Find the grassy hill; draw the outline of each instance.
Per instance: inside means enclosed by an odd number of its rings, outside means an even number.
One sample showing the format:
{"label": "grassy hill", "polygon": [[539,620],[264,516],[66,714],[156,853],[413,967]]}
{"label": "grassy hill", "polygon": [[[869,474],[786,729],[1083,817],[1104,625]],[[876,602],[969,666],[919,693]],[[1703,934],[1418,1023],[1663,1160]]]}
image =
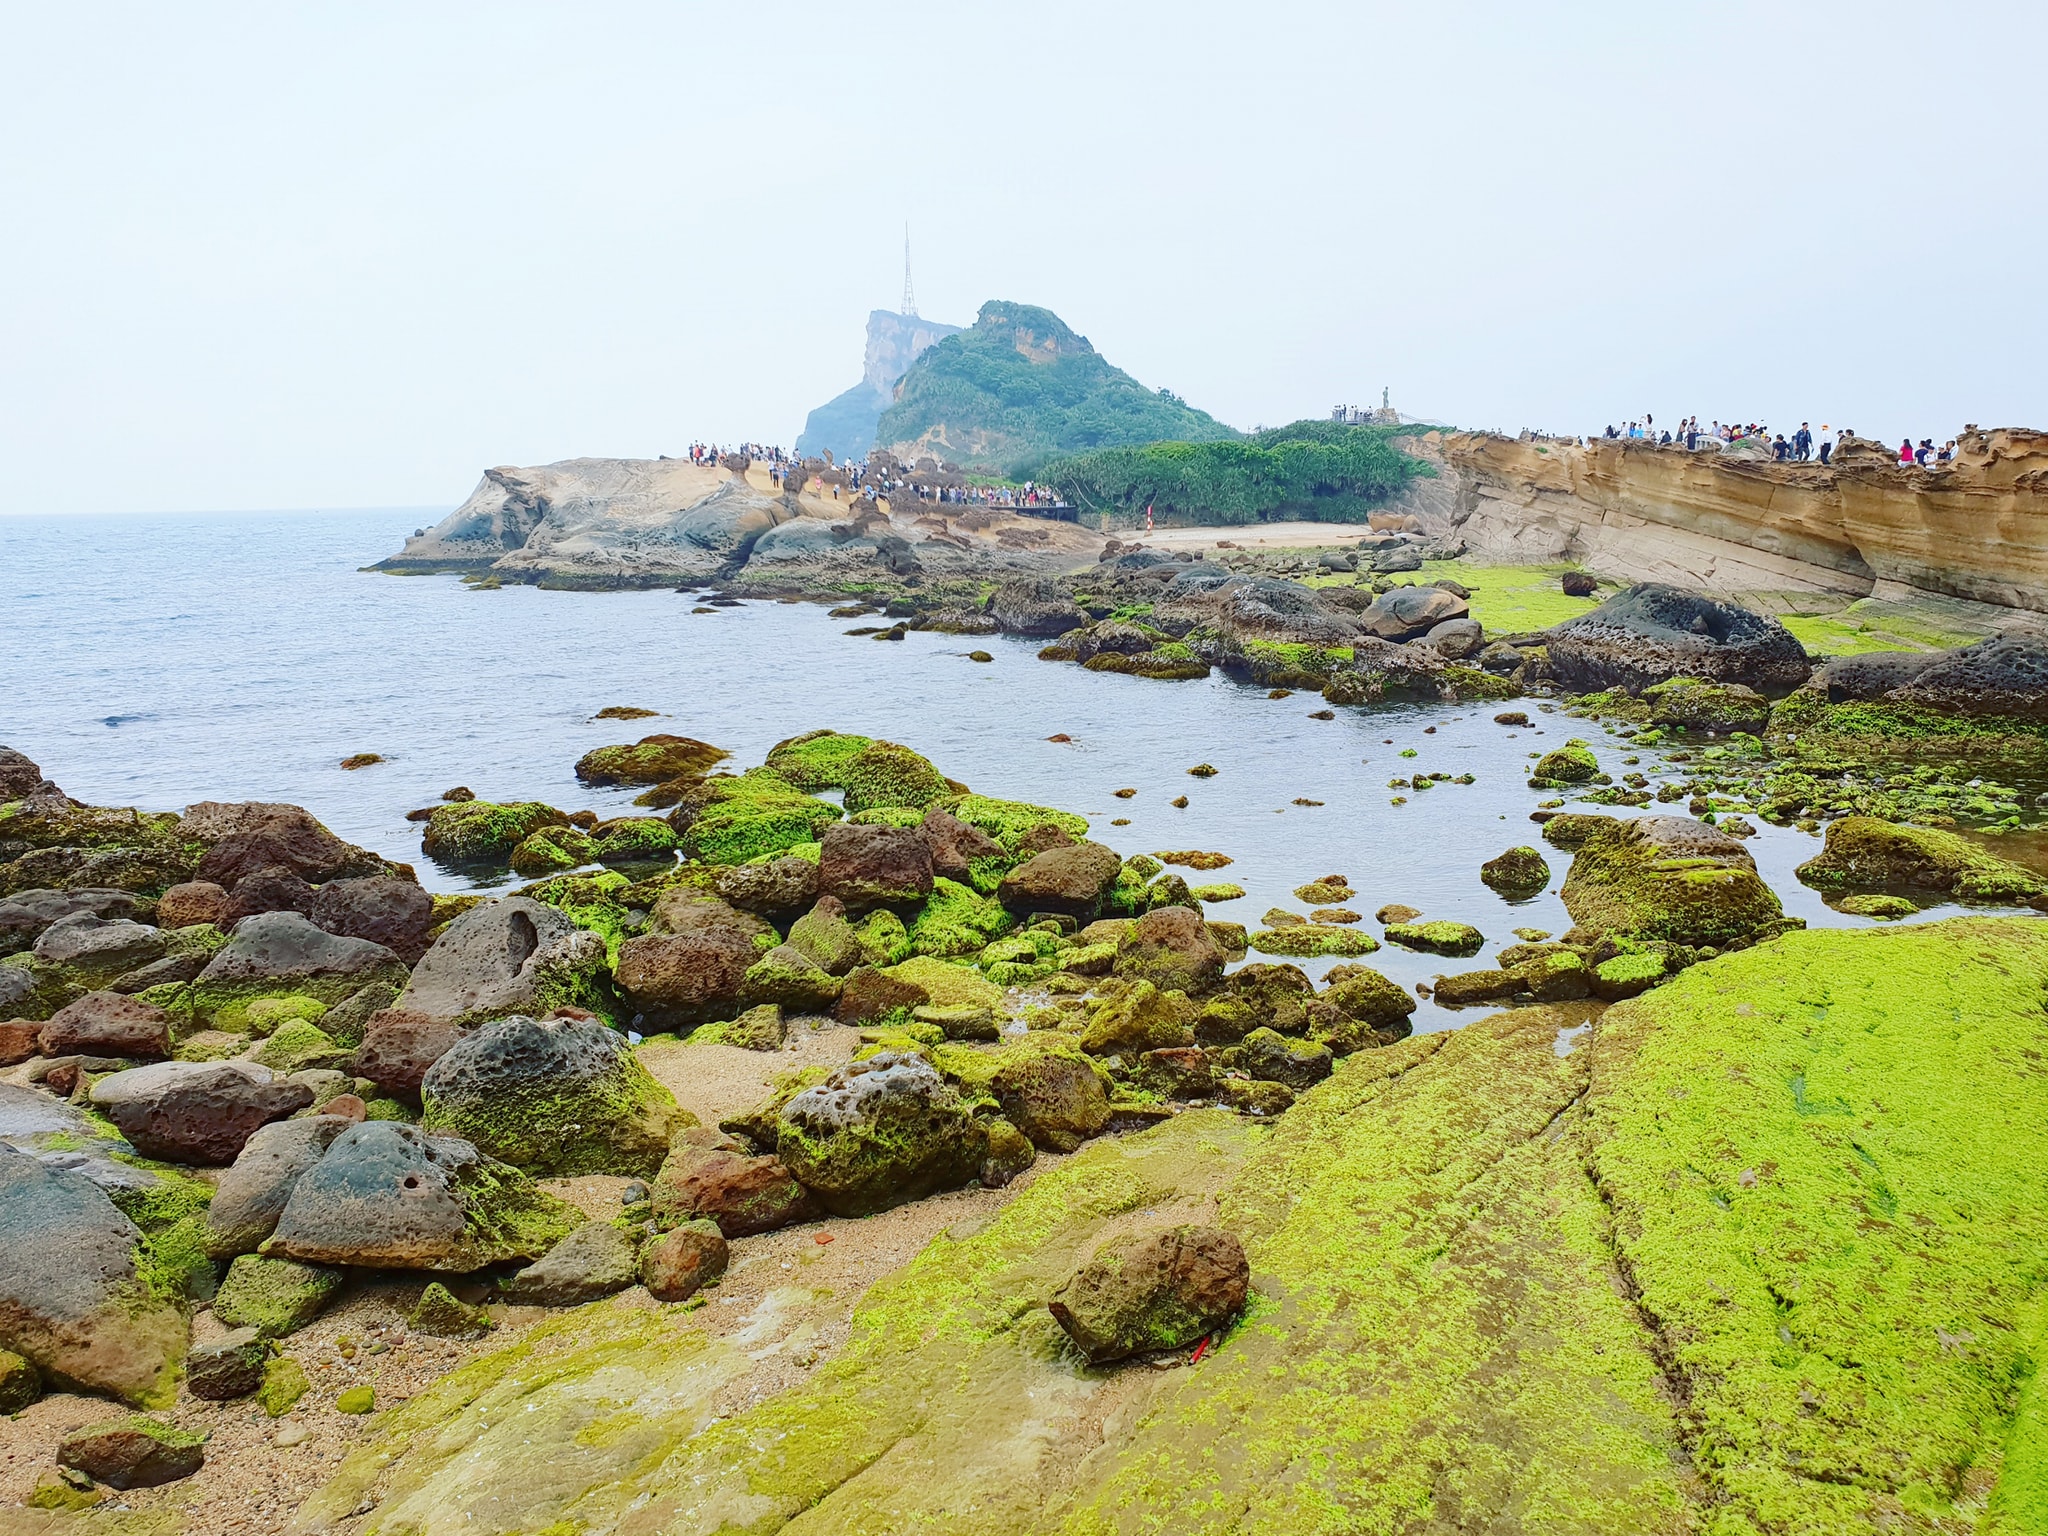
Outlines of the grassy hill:
{"label": "grassy hill", "polygon": [[1303,421],[1234,441],[1163,441],[1135,447],[1112,447],[1056,460],[1043,467],[1042,478],[1066,498],[1090,513],[1109,513],[1114,525],[1141,516],[1149,503],[1157,516],[1201,524],[1235,525],[1282,517],[1359,523],[1428,467],[1401,451],[1394,439],[1426,428],[1397,426],[1348,426],[1326,421]]}
{"label": "grassy hill", "polygon": [[1021,478],[1037,475],[1049,460],[1108,447],[1172,440],[1211,442],[1237,439],[1236,431],[1164,391],[1151,390],[1101,357],[1088,341],[1045,308],[993,300],[983,305],[973,327],[930,346],[909,369],[877,428],[877,440],[904,457],[927,453],[974,470]]}

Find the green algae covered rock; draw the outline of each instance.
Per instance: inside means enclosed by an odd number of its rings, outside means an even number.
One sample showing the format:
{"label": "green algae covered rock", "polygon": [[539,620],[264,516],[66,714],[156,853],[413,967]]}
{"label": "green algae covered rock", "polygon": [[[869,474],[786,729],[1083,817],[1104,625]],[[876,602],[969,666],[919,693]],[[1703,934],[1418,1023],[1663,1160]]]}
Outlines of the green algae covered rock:
{"label": "green algae covered rock", "polygon": [[1001,1004],[1002,988],[986,979],[973,967],[925,956],[916,957],[882,969],[879,974],[888,979],[923,992],[925,1004],[943,1007],[977,1005],[993,1008]]}
{"label": "green algae covered rock", "polygon": [[1158,989],[1150,980],[1139,980],[1115,997],[1097,1006],[1080,1040],[1082,1050],[1095,1055],[1123,1054],[1133,1056],[1149,1050],[1189,1045],[1194,1041],[1192,1022],[1196,1012],[1183,991]]}
{"label": "green algae covered rock", "polygon": [[954,796],[956,789],[926,758],[907,747],[884,741],[874,741],[845,760],[841,773],[846,811],[850,814],[884,807],[922,810]]}
{"label": "green algae covered rock", "polygon": [[471,1338],[480,1336],[496,1327],[489,1314],[483,1308],[463,1303],[438,1280],[429,1283],[406,1320],[412,1332],[443,1338]]}
{"label": "green algae covered rock", "polygon": [[1630,821],[1615,821],[1594,830],[1578,849],[1560,894],[1581,935],[1725,948],[1742,945],[1784,930],[1788,925],[1777,897],[1758,875],[1753,859],[1736,839],[1707,824],[1678,817],[1645,817]]}
{"label": "green algae covered rock", "polygon": [[[1193,1110],[1143,1134],[1092,1142],[984,1221],[956,1224],[857,1304],[844,1345],[798,1383],[732,1411],[725,1390],[749,1368],[736,1346],[614,1302],[552,1320],[397,1407],[305,1509],[306,1523],[340,1521],[375,1490],[379,1529],[465,1529],[506,1508],[528,1529],[947,1529],[973,1504],[977,1530],[1090,1536],[1132,1528],[1224,1536],[1321,1530],[1538,1530],[1563,1533],[2026,1531],[2042,1524],[2039,1278],[2048,1259],[2048,1130],[2039,1113],[2048,935],[2023,922],[1978,919],[1902,929],[1801,933],[1699,966],[1578,1035],[1590,1005],[1526,1008],[1349,1058],[1275,1122]],[[1091,1375],[1078,1379],[1048,1304],[1074,1273],[1146,1227],[1146,1212],[1198,1209],[1241,1243],[1256,1285],[1246,1323],[1219,1329],[1197,1369],[1123,1374],[1111,1419]]]}
{"label": "green algae covered rock", "polygon": [[1889,921],[1913,916],[1921,909],[1910,899],[1893,895],[1866,893],[1837,898],[1830,903],[1836,910],[1852,915],[1862,916]]}
{"label": "green algae covered rock", "polygon": [[1135,1234],[1112,1241],[1066,1283],[1048,1305],[1050,1312],[1092,1363],[1103,1363],[1142,1353],[1189,1346],[1235,1316],[1245,1303],[1250,1281],[1250,1268],[1238,1238],[1214,1227],[1183,1226]]}
{"label": "green algae covered rock", "polygon": [[818,730],[780,742],[767,755],[764,765],[794,787],[806,792],[845,786],[848,766],[853,759],[874,743],[872,738],[826,730]]}
{"label": "green algae covered rock", "polygon": [[1038,827],[1051,824],[1076,842],[1087,837],[1090,823],[1082,816],[1038,805],[971,794],[944,803],[942,808],[992,838],[1007,854],[1016,855],[1024,838]]}
{"label": "green algae covered rock", "polygon": [[1574,786],[1592,782],[1600,770],[1596,757],[1582,740],[1573,739],[1564,746],[1547,753],[1534,765],[1529,782],[1533,788],[1553,788]]}
{"label": "green algae covered rock", "polygon": [[509,863],[514,872],[532,878],[556,874],[595,862],[598,856],[596,846],[589,834],[574,826],[546,826],[526,837],[510,852]]}
{"label": "green algae covered rock", "polygon": [[1388,941],[1401,947],[1422,952],[1462,958],[1478,953],[1485,943],[1484,934],[1471,925],[1448,920],[1388,924],[1385,930]]}
{"label": "green algae covered rock", "polygon": [[727,751],[687,737],[661,734],[648,736],[636,744],[599,747],[585,754],[574,767],[577,778],[588,785],[599,786],[626,784],[654,785],[703,775],[732,754]]}
{"label": "green algae covered rock", "polygon": [[91,1424],[67,1434],[57,1451],[57,1463],[116,1489],[152,1487],[194,1475],[204,1463],[204,1435],[183,1430],[145,1415],[134,1416]]}
{"label": "green algae covered rock", "polygon": [[1375,952],[1381,946],[1370,934],[1348,926],[1314,923],[1300,923],[1283,927],[1260,930],[1249,935],[1248,946],[1263,954],[1302,958],[1338,956],[1353,957]]}
{"label": "green algae covered rock", "polygon": [[1965,1529],[1988,1504],[1978,1530],[2027,1530],[2048,1516],[2037,1451],[2048,1428],[2037,1393],[2016,1390],[2040,1358],[2039,1267],[2048,1251],[2048,1133],[2040,1114],[2041,1074],[2011,1068],[2048,1044],[2039,997],[2048,975],[2048,938],[2031,922],[1967,919],[1912,928],[1804,933],[1696,968],[1601,1021],[1586,1137],[1588,1166],[1606,1199],[1644,1309],[1691,1391],[1686,1444],[1712,1498],[1752,1530],[1890,1529],[1902,1507]]}
{"label": "green algae covered rock", "polygon": [[1741,683],[1713,682],[1690,678],[1676,678],[1646,688],[1639,697],[1650,706],[1650,722],[1654,727],[1713,732],[1724,735],[1739,732],[1759,735],[1768,723],[1771,707],[1766,697]]}
{"label": "green algae covered rock", "polygon": [[817,842],[824,828],[841,818],[841,809],[806,793],[769,768],[756,768],[739,775],[715,775],[692,787],[668,817],[686,852],[712,865],[741,865]]}
{"label": "green algae covered rock", "polygon": [[672,1094],[646,1071],[622,1036],[599,1021],[583,1019],[536,1019],[515,1015],[482,1026],[464,1036],[429,1067],[421,1086],[426,1131],[460,1136],[488,1156],[543,1177],[599,1173],[649,1177],[659,1168],[680,1115]]}
{"label": "green algae covered rock", "polygon": [[1945,893],[1963,901],[2048,905],[2048,881],[1987,851],[1983,846],[1958,834],[1925,827],[1897,825],[1866,816],[1850,816],[1829,824],[1822,853],[1798,867],[1796,873],[1803,884],[1828,892],[1916,890]]}
{"label": "green algae covered rock", "polygon": [[935,877],[930,898],[908,928],[907,936],[910,953],[947,959],[974,956],[1011,930],[1014,919],[998,901],[944,877]]}
{"label": "green algae covered rock", "polygon": [[232,1328],[251,1327],[267,1338],[281,1338],[309,1324],[324,1310],[344,1284],[345,1273],[337,1267],[245,1254],[234,1259],[213,1300],[215,1319]]}
{"label": "green algae covered rock", "polygon": [[1522,899],[1541,894],[1547,886],[1551,876],[1550,867],[1539,851],[1531,847],[1522,846],[1509,849],[1481,866],[1481,879],[1489,888],[1510,899]]}
{"label": "green algae covered rock", "polygon": [[539,802],[501,804],[478,800],[437,805],[427,821],[422,840],[423,851],[430,857],[453,865],[507,860],[515,848],[544,827],[568,827],[568,819],[562,812]]}
{"label": "green algae covered rock", "polygon": [[986,1144],[968,1106],[927,1061],[906,1053],[886,1052],[837,1070],[821,1084],[797,1094],[781,1107],[776,1152],[794,1177],[838,1216],[864,1215],[967,1182],[978,1174]]}

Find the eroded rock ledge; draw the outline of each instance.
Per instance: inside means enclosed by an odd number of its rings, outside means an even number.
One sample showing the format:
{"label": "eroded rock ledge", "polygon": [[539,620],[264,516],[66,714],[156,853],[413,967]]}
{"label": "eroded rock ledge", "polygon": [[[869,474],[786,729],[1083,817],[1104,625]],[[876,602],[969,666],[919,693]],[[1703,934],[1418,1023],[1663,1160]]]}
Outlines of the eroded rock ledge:
{"label": "eroded rock ledge", "polygon": [[1827,467],[1623,440],[1563,441],[1470,432],[1423,440],[1419,452],[1441,456],[1441,474],[1454,482],[1446,522],[1475,554],[1519,563],[1574,559],[1619,580],[1661,581],[1719,592],[1802,591],[1878,597],[1944,596],[2035,614],[2048,612],[2048,433],[2023,428],[1965,432],[1953,465],[1924,469],[1900,466],[1882,443],[1849,438]]}

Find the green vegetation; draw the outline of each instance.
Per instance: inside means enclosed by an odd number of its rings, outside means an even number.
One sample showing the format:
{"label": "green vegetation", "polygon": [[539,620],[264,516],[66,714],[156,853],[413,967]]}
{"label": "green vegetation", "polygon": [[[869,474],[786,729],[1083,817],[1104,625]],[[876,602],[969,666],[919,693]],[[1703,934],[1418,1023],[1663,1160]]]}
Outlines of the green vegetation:
{"label": "green vegetation", "polygon": [[1401,451],[1394,441],[1415,428],[1347,425],[1303,420],[1241,441],[1161,441],[1139,446],[1106,448],[1047,464],[1043,476],[1062,495],[1090,514],[1108,514],[1112,526],[1130,526],[1141,520],[1148,505],[1163,514],[1202,524],[1235,525],[1289,516],[1357,524],[1428,467]]}
{"label": "green vegetation", "polygon": [[1235,431],[1164,391],[1152,391],[1106,361],[1051,311],[1033,306],[993,300],[983,306],[973,327],[935,343],[910,368],[877,428],[876,441],[905,452],[929,453],[971,469],[1019,478],[1039,476],[1048,459],[1112,446],[1178,440],[1204,442],[1235,438]]}

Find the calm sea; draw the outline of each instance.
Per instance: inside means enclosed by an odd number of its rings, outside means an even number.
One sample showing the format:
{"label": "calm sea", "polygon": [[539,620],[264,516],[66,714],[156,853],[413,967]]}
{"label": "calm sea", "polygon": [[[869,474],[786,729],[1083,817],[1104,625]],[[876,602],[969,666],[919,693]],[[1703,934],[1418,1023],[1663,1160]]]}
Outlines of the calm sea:
{"label": "calm sea", "polygon": [[[414,864],[432,889],[462,889],[468,882],[423,860],[406,813],[460,784],[489,799],[537,799],[607,815],[628,812],[632,791],[588,791],[571,771],[588,748],[658,730],[699,737],[733,750],[735,768],[755,764],[778,739],[823,726],[908,742],[979,791],[1081,811],[1117,850],[1219,849],[1237,862],[1200,880],[1235,880],[1249,895],[1210,910],[1253,926],[1271,905],[1303,910],[1291,889],[1326,873],[1350,876],[1363,914],[1392,901],[1475,924],[1498,946],[1519,926],[1562,932],[1570,923],[1555,892],[1512,907],[1478,882],[1478,865],[1511,845],[1537,842],[1525,759],[1571,734],[1562,717],[1546,717],[1542,738],[1492,724],[1490,707],[1389,707],[1317,722],[1314,694],[1269,701],[1264,689],[1223,679],[1165,684],[1037,661],[1038,641],[914,634],[898,644],[847,637],[821,604],[759,602],[700,616],[680,593],[476,592],[451,577],[393,577],[361,571],[436,513],[405,509],[324,513],[0,518],[0,742],[27,753],[78,799],[173,810],[200,799],[282,800],[305,805],[342,836]],[[1818,841],[1768,826],[1749,846],[1789,911],[1816,924],[1849,925],[1791,876]],[[1450,962],[1385,948],[1371,962],[1406,984],[1488,961]],[[1475,786],[1440,786],[1394,807],[1387,780],[1433,770],[1477,775]],[[665,718],[626,724],[591,719],[606,704],[658,709]],[[351,773],[339,760],[367,751],[388,761]],[[1425,1005],[1418,1027],[1442,1027],[1455,1017]],[[1622,751],[1592,733],[1609,767]]]}

